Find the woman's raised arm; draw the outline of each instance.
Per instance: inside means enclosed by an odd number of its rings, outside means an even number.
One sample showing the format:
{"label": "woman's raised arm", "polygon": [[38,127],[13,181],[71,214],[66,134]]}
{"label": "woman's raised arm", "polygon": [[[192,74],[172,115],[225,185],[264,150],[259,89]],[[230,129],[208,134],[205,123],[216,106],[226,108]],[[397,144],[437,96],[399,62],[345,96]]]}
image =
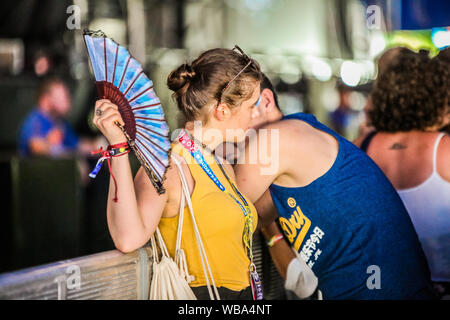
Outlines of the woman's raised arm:
{"label": "woman's raised arm", "polygon": [[[117,249],[123,252],[131,252],[143,246],[148,240],[155,230],[161,217],[168,198],[167,191],[165,194],[159,195],[141,167],[134,182],[131,170],[128,154],[111,158],[111,175],[114,175],[117,183],[117,189],[118,199],[116,203],[113,199],[115,198],[116,187],[111,176],[109,191],[107,209],[107,217],[108,227],[112,238]],[[127,141],[121,129],[117,126],[115,122],[125,125],[116,106],[108,100],[104,99],[96,101],[94,123],[104,135],[111,145],[121,143]],[[97,109],[102,110],[97,113]]]}

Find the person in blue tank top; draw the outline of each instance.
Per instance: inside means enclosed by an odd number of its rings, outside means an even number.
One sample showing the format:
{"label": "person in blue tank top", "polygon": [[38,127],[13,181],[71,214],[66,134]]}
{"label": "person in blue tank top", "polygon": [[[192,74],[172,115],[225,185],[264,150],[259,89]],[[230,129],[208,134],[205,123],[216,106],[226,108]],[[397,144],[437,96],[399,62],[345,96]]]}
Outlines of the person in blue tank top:
{"label": "person in blue tank top", "polygon": [[[325,299],[434,299],[435,295],[431,288],[430,273],[415,230],[402,202],[392,185],[376,164],[353,144],[318,121],[313,115],[300,113],[283,116],[280,111],[271,117],[260,112],[265,123],[250,140],[235,167],[236,177],[239,188],[256,206],[264,235],[276,232],[274,221],[277,217],[285,237],[318,278],[318,286]],[[286,250],[287,245],[282,249],[271,251],[276,265],[286,267],[295,256],[292,251]],[[261,92],[260,109],[274,104],[273,94]]]}

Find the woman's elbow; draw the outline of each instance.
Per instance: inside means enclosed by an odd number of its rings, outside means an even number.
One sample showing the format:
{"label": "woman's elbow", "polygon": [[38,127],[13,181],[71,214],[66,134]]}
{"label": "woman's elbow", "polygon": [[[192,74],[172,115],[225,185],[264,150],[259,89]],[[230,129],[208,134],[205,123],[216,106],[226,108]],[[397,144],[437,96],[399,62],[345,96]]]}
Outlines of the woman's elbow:
{"label": "woman's elbow", "polygon": [[139,244],[134,241],[128,241],[122,240],[120,241],[114,241],[114,242],[116,249],[123,253],[130,253],[142,247],[143,246]]}

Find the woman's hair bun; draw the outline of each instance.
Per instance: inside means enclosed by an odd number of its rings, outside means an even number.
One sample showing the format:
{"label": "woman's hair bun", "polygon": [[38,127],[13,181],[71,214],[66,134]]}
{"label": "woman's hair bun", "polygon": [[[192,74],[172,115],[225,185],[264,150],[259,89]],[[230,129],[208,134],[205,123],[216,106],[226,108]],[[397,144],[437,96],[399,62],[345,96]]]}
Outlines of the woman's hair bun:
{"label": "woman's hair bun", "polygon": [[183,64],[175,70],[171,72],[169,76],[168,75],[167,84],[169,89],[175,92],[176,92],[185,86],[196,74],[192,67],[187,64]]}

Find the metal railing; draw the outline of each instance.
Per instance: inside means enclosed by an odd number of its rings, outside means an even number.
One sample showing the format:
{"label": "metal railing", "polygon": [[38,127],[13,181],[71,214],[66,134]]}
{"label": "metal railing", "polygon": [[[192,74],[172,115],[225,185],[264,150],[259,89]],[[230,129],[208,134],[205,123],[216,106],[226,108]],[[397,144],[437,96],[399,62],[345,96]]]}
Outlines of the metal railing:
{"label": "metal railing", "polygon": [[126,254],[114,250],[59,262],[0,275],[0,299],[50,300],[148,300],[149,285],[152,260],[150,247],[143,247],[136,251]]}
{"label": "metal railing", "polygon": [[[142,300],[148,300],[152,266],[152,252],[151,247],[147,245],[133,252],[126,254],[114,250],[30,268],[8,273],[0,274],[0,299],[7,300]],[[284,283],[271,260],[259,234],[255,232],[253,250],[254,262],[263,282],[265,299],[285,299]]]}

